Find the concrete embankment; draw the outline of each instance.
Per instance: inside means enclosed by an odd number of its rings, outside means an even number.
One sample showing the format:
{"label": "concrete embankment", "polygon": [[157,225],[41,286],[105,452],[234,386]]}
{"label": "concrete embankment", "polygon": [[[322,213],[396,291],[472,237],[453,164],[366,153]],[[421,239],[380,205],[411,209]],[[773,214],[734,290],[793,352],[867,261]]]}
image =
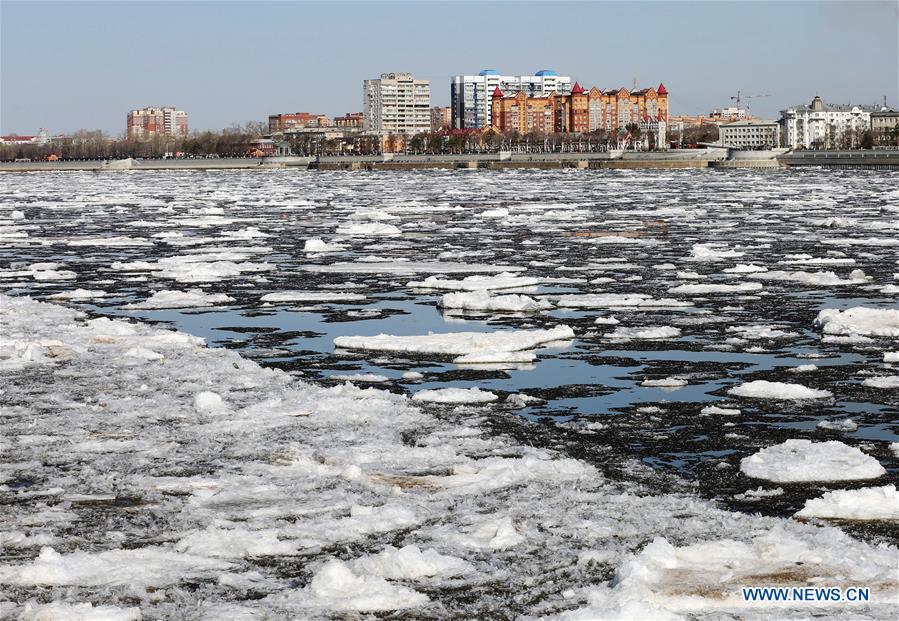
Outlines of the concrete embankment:
{"label": "concrete embankment", "polygon": [[188,170],[300,168],[318,170],[403,170],[426,169],[500,169],[531,168],[553,169],[560,168],[707,168],[710,161],[724,159],[727,150],[703,149],[661,152],[544,153],[513,153],[507,152],[446,155],[417,155],[389,154],[374,156],[271,157],[265,158],[230,158],[151,160],[126,159],[109,161],[97,160],[43,162],[0,162],[0,172],[71,171]]}
{"label": "concrete embankment", "polygon": [[796,151],[782,155],[778,159],[781,164],[790,167],[819,166],[837,168],[865,168],[888,169],[899,169],[899,150],[857,150],[853,151]]}

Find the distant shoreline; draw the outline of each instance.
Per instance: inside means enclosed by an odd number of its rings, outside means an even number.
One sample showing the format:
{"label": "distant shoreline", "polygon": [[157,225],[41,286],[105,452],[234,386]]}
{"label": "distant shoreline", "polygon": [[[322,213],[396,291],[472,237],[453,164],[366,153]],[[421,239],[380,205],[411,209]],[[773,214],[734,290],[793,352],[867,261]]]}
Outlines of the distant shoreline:
{"label": "distant shoreline", "polygon": [[728,153],[727,148],[653,152],[547,153],[486,153],[443,155],[421,155],[389,154],[374,156],[334,156],[298,157],[165,159],[161,160],[80,160],[45,162],[0,162],[0,172],[35,172],[92,171],[96,172],[142,170],[166,171],[183,170],[267,170],[291,168],[305,170],[359,170],[486,169],[494,170],[527,168],[548,169],[572,168],[581,169],[650,169],[705,168],[727,169],[738,168],[771,169],[800,166],[820,166],[842,168],[870,168],[899,169],[899,151],[810,151],[778,153],[772,151]]}

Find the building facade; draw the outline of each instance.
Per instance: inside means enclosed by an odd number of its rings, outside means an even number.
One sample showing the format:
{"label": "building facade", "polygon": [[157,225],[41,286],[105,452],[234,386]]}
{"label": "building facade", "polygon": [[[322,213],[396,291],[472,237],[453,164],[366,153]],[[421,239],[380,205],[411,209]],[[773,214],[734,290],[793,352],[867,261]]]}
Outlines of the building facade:
{"label": "building facade", "polygon": [[532,75],[501,75],[496,70],[486,69],[475,75],[459,75],[453,77],[451,85],[451,124],[453,128],[460,129],[484,128],[492,126],[492,94],[498,87],[505,96],[523,92],[529,97],[545,97],[554,92],[565,95],[570,94],[572,87],[571,77],[561,76],[551,70],[541,70]]}
{"label": "building facade", "polygon": [[330,120],[326,115],[318,114],[311,114],[307,112],[292,113],[272,115],[268,116],[268,124],[269,132],[282,132],[291,129],[295,129],[311,127],[326,127],[330,125]]}
{"label": "building facade", "polygon": [[415,79],[410,73],[384,73],[377,79],[365,80],[363,86],[363,131],[367,133],[389,134],[393,133],[408,135],[430,131],[431,124],[429,80]]}
{"label": "building facade", "polygon": [[858,106],[826,104],[817,94],[810,104],[795,106],[782,111],[780,121],[782,128],[784,146],[791,148],[836,148],[842,136],[848,131],[853,132],[870,128],[871,113],[878,110],[873,106]]}
{"label": "building facade", "polygon": [[357,112],[355,113],[346,113],[345,115],[333,118],[333,126],[346,129],[356,129],[361,130],[363,126],[363,112]]}
{"label": "building facade", "polygon": [[128,138],[132,140],[147,140],[159,136],[186,137],[188,133],[188,116],[186,112],[170,107],[147,107],[147,108],[132,110],[128,113],[126,129]]}
{"label": "building facade", "polygon": [[431,132],[435,132],[445,128],[452,128],[452,111],[451,107],[431,107]]}
{"label": "building facade", "polygon": [[582,133],[596,130],[623,131],[637,127],[641,131],[657,133],[660,144],[665,142],[665,133],[668,121],[668,92],[663,83],[658,87],[632,91],[623,88],[604,92],[595,87],[587,92],[576,82],[569,94],[552,93],[544,97],[529,97],[523,91],[507,96],[496,86],[492,95],[492,126],[499,132],[516,131],[522,134],[532,132]]}
{"label": "building facade", "polygon": [[899,115],[899,111],[883,108],[876,112],[872,112],[870,116],[870,127],[873,133],[874,140],[875,144],[883,146],[890,145],[894,145],[899,146]]}
{"label": "building facade", "polygon": [[745,150],[768,149],[777,148],[780,144],[780,126],[778,121],[758,119],[748,119],[719,124],[719,138],[718,143],[722,146]]}

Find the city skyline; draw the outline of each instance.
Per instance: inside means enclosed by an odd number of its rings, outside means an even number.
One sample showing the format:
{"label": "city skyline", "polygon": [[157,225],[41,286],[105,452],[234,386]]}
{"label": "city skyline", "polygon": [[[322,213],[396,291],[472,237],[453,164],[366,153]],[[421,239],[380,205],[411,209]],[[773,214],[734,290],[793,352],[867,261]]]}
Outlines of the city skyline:
{"label": "city skyline", "polygon": [[[554,20],[564,27],[533,29],[548,18],[546,5],[512,2],[490,3],[450,2],[423,3],[211,2],[177,3],[179,19],[160,23],[142,18],[149,2],[2,2],[2,92],[0,96],[0,133],[33,134],[42,126],[55,133],[97,128],[116,136],[123,133],[126,111],[147,106],[174,106],[190,113],[192,130],[218,129],[246,121],[263,121],[271,114],[307,110],[334,116],[361,109],[360,84],[385,72],[408,72],[431,83],[431,106],[449,105],[452,76],[491,68],[514,76],[549,68],[580,82],[586,88],[648,87],[664,82],[672,92],[671,114],[702,114],[730,104],[734,94],[771,93],[752,102],[753,115],[776,118],[781,109],[810,101],[815,94],[832,103],[897,104],[897,6],[895,2],[556,2]],[[384,36],[402,31],[403,37]]]}

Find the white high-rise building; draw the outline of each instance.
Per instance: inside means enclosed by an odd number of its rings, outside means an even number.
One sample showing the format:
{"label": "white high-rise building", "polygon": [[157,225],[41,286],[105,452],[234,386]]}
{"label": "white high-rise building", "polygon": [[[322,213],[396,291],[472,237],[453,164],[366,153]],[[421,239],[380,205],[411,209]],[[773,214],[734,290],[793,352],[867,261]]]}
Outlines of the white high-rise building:
{"label": "white high-rise building", "polygon": [[825,104],[819,96],[815,96],[810,104],[795,106],[782,111],[780,122],[783,128],[784,146],[791,148],[834,148],[839,138],[847,130],[861,130],[869,128],[871,113],[879,109],[875,106],[858,106]]}
{"label": "white high-rise building", "polygon": [[363,86],[363,131],[368,133],[413,135],[417,133],[430,131],[431,121],[429,81],[416,79],[409,73],[384,73],[377,79],[365,80]]}
{"label": "white high-rise building", "polygon": [[569,76],[559,76],[555,71],[547,70],[538,71],[535,75],[500,75],[496,70],[486,69],[475,75],[459,75],[452,78],[451,93],[452,124],[453,128],[482,128],[491,126],[491,101],[494,90],[498,87],[505,96],[523,91],[530,97],[543,97],[555,92],[561,95],[569,95],[573,84]]}

